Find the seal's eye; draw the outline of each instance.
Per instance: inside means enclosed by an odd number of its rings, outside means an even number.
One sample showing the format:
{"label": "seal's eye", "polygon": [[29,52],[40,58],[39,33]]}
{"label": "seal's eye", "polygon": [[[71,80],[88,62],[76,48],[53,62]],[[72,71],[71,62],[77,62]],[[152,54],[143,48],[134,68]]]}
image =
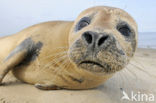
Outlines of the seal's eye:
{"label": "seal's eye", "polygon": [[79,27],[78,30],[79,30],[84,27],[90,24],[86,21],[82,21],[79,23]]}
{"label": "seal's eye", "polygon": [[85,27],[89,25],[90,23],[90,18],[89,17],[85,17],[81,19],[76,26],[76,31],[80,30]]}
{"label": "seal's eye", "polygon": [[130,36],[131,32],[131,31],[128,25],[126,24],[122,25],[120,23],[117,27],[117,30],[123,35],[127,37]]}

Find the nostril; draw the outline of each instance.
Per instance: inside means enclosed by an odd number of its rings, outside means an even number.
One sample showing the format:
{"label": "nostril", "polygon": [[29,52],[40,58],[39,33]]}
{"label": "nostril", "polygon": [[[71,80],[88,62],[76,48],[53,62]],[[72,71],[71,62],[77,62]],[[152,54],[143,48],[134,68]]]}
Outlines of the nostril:
{"label": "nostril", "polygon": [[90,33],[87,33],[83,34],[83,36],[87,43],[90,44],[92,43],[92,39],[93,39],[91,34]]}
{"label": "nostril", "polygon": [[108,38],[108,36],[103,36],[99,39],[98,44],[98,46],[102,45]]}

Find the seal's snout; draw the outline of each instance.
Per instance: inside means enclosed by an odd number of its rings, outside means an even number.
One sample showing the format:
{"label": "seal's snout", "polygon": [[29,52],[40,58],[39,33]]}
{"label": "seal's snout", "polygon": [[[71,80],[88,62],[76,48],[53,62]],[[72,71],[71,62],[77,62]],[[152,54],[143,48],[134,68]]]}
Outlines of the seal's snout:
{"label": "seal's snout", "polygon": [[104,45],[108,40],[109,39],[109,35],[101,34],[95,33],[97,32],[86,31],[88,32],[84,32],[82,35],[82,39],[86,44],[89,48],[90,47],[97,49]]}
{"label": "seal's snout", "polygon": [[74,42],[70,48],[69,52],[69,56],[72,61],[79,67],[83,69],[95,72],[113,73],[120,70],[126,65],[127,59],[125,52],[122,48],[120,44],[113,34],[105,32],[99,32],[101,33],[94,31],[87,31],[83,32],[79,39],[78,39]]}

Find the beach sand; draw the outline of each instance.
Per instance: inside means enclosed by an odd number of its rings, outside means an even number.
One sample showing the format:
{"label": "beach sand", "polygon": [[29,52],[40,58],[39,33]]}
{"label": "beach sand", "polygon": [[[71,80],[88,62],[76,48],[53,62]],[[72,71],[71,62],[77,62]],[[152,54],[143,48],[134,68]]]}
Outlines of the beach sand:
{"label": "beach sand", "polygon": [[[10,73],[4,80],[5,84],[6,85],[0,86],[0,103],[135,103],[136,101],[131,99],[131,94],[132,92],[136,94],[137,94],[136,98],[138,101],[138,96],[144,94],[148,96],[154,95],[155,97],[155,101],[153,102],[149,102],[149,100],[146,101],[144,97],[144,102],[138,102],[140,103],[156,103],[156,50],[152,49],[138,49],[136,54],[135,56],[127,67],[121,71],[117,73],[110,79],[102,85],[97,88],[88,90],[56,90],[46,91],[40,90],[36,88],[32,85],[22,83],[14,78]],[[121,100],[122,95],[123,96],[122,92],[124,92],[122,90],[128,94],[130,98],[130,100]]]}

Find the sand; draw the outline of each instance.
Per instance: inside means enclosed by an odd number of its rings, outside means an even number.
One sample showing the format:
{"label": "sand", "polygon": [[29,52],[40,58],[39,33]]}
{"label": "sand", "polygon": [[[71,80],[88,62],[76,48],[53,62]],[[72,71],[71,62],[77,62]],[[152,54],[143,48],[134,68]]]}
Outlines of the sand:
{"label": "sand", "polygon": [[[150,49],[138,49],[136,54],[135,56],[127,67],[123,70],[117,73],[110,79],[102,85],[97,88],[88,90],[56,90],[46,91],[40,90],[36,88],[32,85],[22,83],[14,78],[13,76],[9,74],[4,80],[5,84],[6,85],[0,86],[0,103],[136,103],[156,103],[156,50]],[[144,100],[143,102],[137,102],[131,98],[132,92],[138,95],[136,97],[137,101],[141,95],[146,94],[149,98],[151,95],[155,96],[155,101],[151,102],[149,100],[145,100],[147,98],[143,98]],[[130,98],[130,100],[121,100],[122,95],[123,96],[121,88],[127,93]]]}

